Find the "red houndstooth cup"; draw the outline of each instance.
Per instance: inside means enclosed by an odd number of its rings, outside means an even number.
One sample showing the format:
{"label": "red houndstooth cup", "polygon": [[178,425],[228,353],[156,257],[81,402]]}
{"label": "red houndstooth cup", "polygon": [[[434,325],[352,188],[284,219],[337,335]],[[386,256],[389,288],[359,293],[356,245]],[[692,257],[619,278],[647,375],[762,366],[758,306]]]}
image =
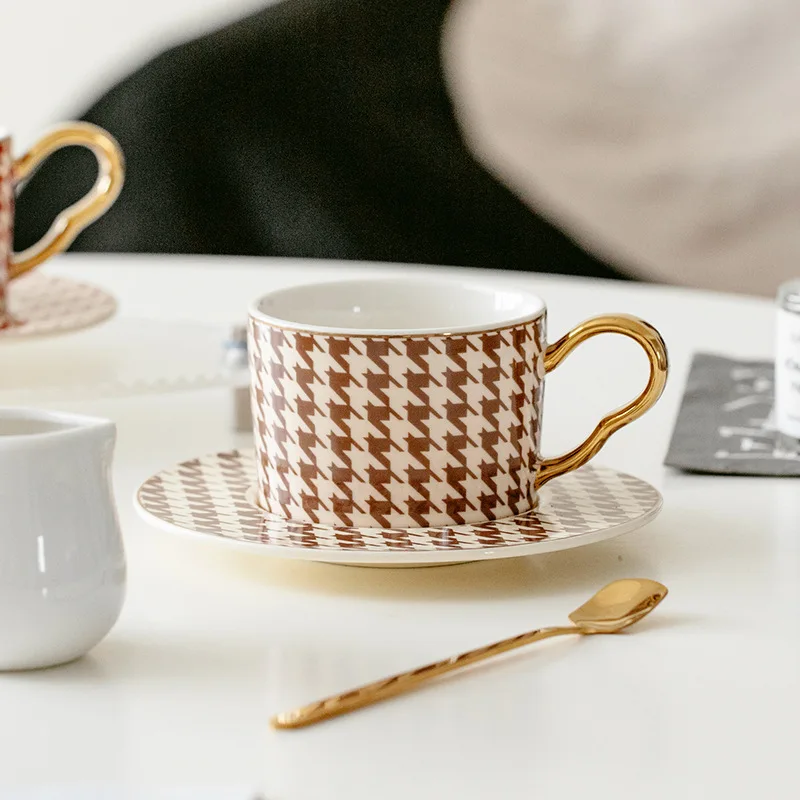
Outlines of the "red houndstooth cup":
{"label": "red houndstooth cup", "polygon": [[[512,517],[536,507],[538,487],[553,477],[581,466],[594,456],[613,432],[642,414],[660,397],[667,376],[667,353],[661,336],[647,323],[625,315],[591,318],[549,347],[546,342],[546,312],[543,300],[526,290],[457,279],[377,278],[314,284],[275,291],[251,306],[249,334],[259,504],[269,513],[293,520],[349,527],[407,528],[452,526]],[[555,459],[542,459],[540,445],[544,377],[580,342],[604,331],[629,336],[644,348],[651,364],[647,388],[630,404],[604,418],[586,441],[571,452]]]}
{"label": "red houndstooth cup", "polygon": [[[50,131],[23,156],[15,160],[12,153],[11,136],[0,129],[0,329],[12,323],[7,304],[8,283],[37,266],[53,255],[67,248],[81,231],[105,212],[117,198],[124,181],[123,157],[119,146],[110,135],[98,127],[84,123],[66,123]],[[18,184],[31,174],[47,157],[60,148],[78,144],[91,149],[98,161],[99,173],[94,186],[86,196],[60,214],[55,220],[47,233],[38,243],[22,253],[13,253],[13,224],[15,191]]]}

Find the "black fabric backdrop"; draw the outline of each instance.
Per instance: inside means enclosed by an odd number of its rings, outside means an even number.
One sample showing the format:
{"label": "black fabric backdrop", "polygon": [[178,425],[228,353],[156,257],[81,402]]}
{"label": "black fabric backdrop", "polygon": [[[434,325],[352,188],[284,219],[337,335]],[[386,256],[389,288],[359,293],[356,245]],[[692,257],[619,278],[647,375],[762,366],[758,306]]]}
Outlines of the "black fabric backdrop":
{"label": "black fabric backdrop", "polygon": [[[439,51],[442,22],[448,3],[436,0],[285,0],[202,38],[171,48],[116,85],[87,111],[74,116],[103,126],[118,138],[127,156],[128,180],[116,207],[79,237],[72,249],[90,251],[236,254],[380,260],[513,269],[616,278],[626,275],[593,255],[519,201],[473,159],[462,141],[442,75]],[[88,189],[93,179],[93,157],[73,147],[52,157],[23,190],[17,204],[16,249],[27,247],[42,234],[56,213]]]}

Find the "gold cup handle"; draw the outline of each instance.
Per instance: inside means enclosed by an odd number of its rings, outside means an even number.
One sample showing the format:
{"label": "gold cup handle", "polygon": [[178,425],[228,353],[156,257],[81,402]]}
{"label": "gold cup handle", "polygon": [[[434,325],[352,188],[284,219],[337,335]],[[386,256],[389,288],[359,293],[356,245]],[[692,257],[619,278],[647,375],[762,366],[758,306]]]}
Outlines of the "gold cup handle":
{"label": "gold cup handle", "polygon": [[577,326],[560,339],[547,347],[544,358],[545,373],[552,371],[582,342],[599,334],[612,333],[624,335],[634,340],[645,350],[650,364],[650,373],[646,387],[638,397],[628,404],[606,416],[601,420],[587,439],[576,448],[558,457],[543,460],[535,482],[537,489],[553,478],[582,466],[597,454],[612,434],[639,417],[652,407],[662,394],[666,381],[668,369],[668,360],[666,346],[660,334],[649,324],[635,317],[624,315],[609,315],[591,318]]}
{"label": "gold cup handle", "polygon": [[112,136],[102,129],[88,123],[77,122],[59,126],[48,133],[33,146],[31,150],[14,163],[13,172],[15,181],[23,181],[49,156],[61,147],[77,145],[86,147],[92,151],[98,162],[98,177],[92,189],[83,198],[60,213],[56,218],[48,231],[39,242],[22,252],[12,256],[9,266],[9,278],[13,279],[34,268],[53,255],[66,249],[83,229],[101,216],[114,202],[120,193],[124,180],[124,161],[121,149]]}

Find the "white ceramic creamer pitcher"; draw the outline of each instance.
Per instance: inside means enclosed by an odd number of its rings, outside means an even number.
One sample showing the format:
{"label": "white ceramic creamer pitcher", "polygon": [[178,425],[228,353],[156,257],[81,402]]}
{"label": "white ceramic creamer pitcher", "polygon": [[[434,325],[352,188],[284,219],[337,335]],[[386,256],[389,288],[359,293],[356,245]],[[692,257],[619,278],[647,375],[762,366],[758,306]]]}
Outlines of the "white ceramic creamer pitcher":
{"label": "white ceramic creamer pitcher", "polygon": [[125,558],[111,483],[110,471],[116,435],[115,425],[107,420],[28,409],[0,408],[0,670],[17,670],[51,666],[70,661],[86,653],[107,634],[116,621],[123,603],[126,571]]}

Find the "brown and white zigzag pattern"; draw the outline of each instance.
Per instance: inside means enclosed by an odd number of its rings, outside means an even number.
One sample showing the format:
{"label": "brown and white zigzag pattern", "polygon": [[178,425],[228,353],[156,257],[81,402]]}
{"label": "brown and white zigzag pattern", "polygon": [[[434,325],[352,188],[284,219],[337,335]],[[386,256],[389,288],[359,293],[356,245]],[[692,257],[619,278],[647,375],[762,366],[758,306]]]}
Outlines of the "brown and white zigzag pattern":
{"label": "brown and white zigzag pattern", "polygon": [[251,320],[250,340],[255,436],[259,459],[260,501],[268,512],[298,521],[356,527],[400,528],[465,524],[508,517],[529,510],[535,497],[533,485],[538,462],[545,320],[541,318],[505,329],[463,335],[375,336],[312,334],[273,327]]}
{"label": "brown and white zigzag pattern", "polygon": [[101,288],[70,279],[34,271],[17,278],[7,296],[8,325],[0,330],[0,341],[11,339],[23,339],[69,332],[96,325],[114,315],[117,305],[115,298]]}
{"label": "brown and white zigzag pattern", "polygon": [[290,521],[263,513],[253,502],[256,461],[254,453],[233,451],[205,456],[182,463],[151,477],[140,487],[137,496],[140,507],[153,518],[185,530],[278,549],[270,551],[288,556],[298,555],[297,551],[313,551],[323,562],[339,552],[351,564],[383,553],[387,564],[395,554],[419,554],[424,561],[425,555],[446,552],[465,553],[481,550],[486,555],[531,553],[531,545],[547,550],[555,541],[577,545],[587,538],[649,518],[656,514],[662,502],[658,491],[641,479],[605,468],[585,466],[545,485],[537,509],[513,518],[450,527],[400,528],[356,528]]}

